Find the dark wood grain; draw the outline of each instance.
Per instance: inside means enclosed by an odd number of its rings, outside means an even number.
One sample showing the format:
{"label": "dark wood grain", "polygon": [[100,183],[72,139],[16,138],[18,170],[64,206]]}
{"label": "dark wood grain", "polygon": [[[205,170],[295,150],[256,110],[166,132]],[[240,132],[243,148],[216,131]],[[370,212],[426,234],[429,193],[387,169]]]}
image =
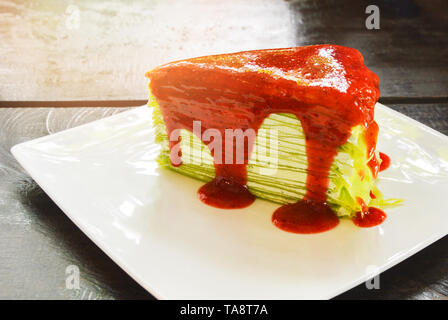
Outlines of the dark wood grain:
{"label": "dark wood grain", "polygon": [[448,238],[447,236],[440,240],[396,266],[380,274],[380,289],[368,289],[364,283],[335,298],[338,299],[401,299],[424,300],[448,300]]}
{"label": "dark wood grain", "polygon": [[[262,48],[331,43],[357,48],[364,54],[366,64],[381,78],[381,101],[395,109],[448,135],[448,0],[403,0],[399,1],[377,0],[308,0],[292,1],[270,0],[196,1],[155,0],[151,1],[85,0],[74,2],[70,0],[0,0],[0,117],[0,299],[149,299],[153,298],[112,261],[77,228],[36,184],[12,157],[9,150],[15,144],[123,111],[130,106],[144,103],[147,93],[147,82],[143,75],[145,71],[164,62],[201,55]],[[446,237],[382,274],[380,290],[367,290],[364,283],[336,298],[344,299],[446,299],[448,295],[448,241]],[[366,30],[365,25],[365,7],[371,4],[379,5],[381,12],[381,30]],[[78,291],[65,289],[65,268],[70,265],[79,266],[81,274],[81,287]]]}
{"label": "dark wood grain", "polygon": [[393,1],[381,0],[373,2],[380,7],[380,30],[367,30],[365,26],[365,10],[371,0],[308,0],[292,1],[270,0],[196,1],[192,0],[178,1],[159,0],[147,1],[77,1],[76,6],[72,0],[32,1],[0,0],[0,101],[94,100],[142,100],[147,97],[145,71],[167,61],[202,55],[254,49],[332,43],[357,48],[363,53],[367,65],[380,76],[382,97],[448,97],[448,2],[444,0],[407,0]]}
{"label": "dark wood grain", "polygon": [[[97,119],[127,110],[127,108],[0,108],[0,211],[0,298],[39,299],[152,299],[153,297],[142,288],[111,260],[76,227],[26,173],[15,160],[9,151],[14,144],[85,123]],[[402,263],[381,274],[380,290],[369,290],[362,284],[338,297],[338,299],[446,299],[448,295],[448,238],[445,237]],[[448,104],[430,104],[426,105],[391,105],[391,107],[444,133],[448,133]],[[65,288],[65,268],[70,265],[77,265],[80,269],[81,282],[79,290],[69,290]]]}
{"label": "dark wood grain", "polygon": [[[28,109],[15,108],[13,109],[0,109],[0,299],[152,299],[151,295],[133,280],[78,229],[71,221],[37,185],[13,158],[9,151],[14,144],[78,125],[120,112],[126,109],[97,108],[55,109],[46,108]],[[79,266],[80,272],[80,290],[65,289],[66,268],[71,265]]]}
{"label": "dark wood grain", "polygon": [[443,104],[397,104],[387,105],[395,110],[400,112],[414,119],[416,119],[420,122],[448,136],[448,103]]}
{"label": "dark wood grain", "polygon": [[[367,65],[381,78],[380,86],[382,98],[394,97],[398,98],[407,97],[448,97],[448,2],[443,0],[429,1],[410,0],[390,1],[386,0],[372,1],[367,0],[341,1],[334,0],[312,1],[303,1],[299,0],[290,2],[295,14],[296,36],[296,43],[300,45],[306,45],[318,43],[333,43],[356,48],[363,53]],[[380,9],[380,30],[366,30],[364,24],[367,14],[362,14],[369,4],[376,4]]]}

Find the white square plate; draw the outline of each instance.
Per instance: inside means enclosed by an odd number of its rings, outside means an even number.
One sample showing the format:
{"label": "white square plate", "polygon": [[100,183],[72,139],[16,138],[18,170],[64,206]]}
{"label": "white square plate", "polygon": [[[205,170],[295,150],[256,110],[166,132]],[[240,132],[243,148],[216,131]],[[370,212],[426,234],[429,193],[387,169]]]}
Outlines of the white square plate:
{"label": "white square plate", "polygon": [[379,150],[388,154],[392,160],[391,168],[380,174],[379,185],[385,196],[404,199],[404,205],[387,211],[388,217],[384,223],[374,228],[358,228],[350,221],[342,221],[338,227],[326,233],[310,235],[291,234],[277,229],[271,222],[271,215],[278,205],[257,199],[253,206],[240,210],[220,210],[204,205],[197,199],[196,192],[202,183],[158,167],[155,161],[159,148],[154,142],[154,133],[151,123],[151,110],[146,107],[138,108],[71,129],[17,145],[11,150],[15,157],[41,187],[84,233],[131,276],[156,297],[166,299],[270,299],[331,298],[372,277],[373,273],[386,270],[447,234],[448,226],[448,214],[445,201],[448,193],[448,137],[378,103],[375,116],[380,126]]}

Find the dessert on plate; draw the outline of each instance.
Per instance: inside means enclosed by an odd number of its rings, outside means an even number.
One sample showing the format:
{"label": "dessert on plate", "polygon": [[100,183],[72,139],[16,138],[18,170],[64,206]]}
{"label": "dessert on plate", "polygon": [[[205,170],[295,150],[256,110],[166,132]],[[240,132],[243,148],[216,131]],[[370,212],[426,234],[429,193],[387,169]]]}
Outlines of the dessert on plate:
{"label": "dessert on plate", "polygon": [[161,150],[159,161],[161,165],[182,174],[206,182],[198,191],[199,198],[206,204],[221,208],[242,208],[250,205],[257,197],[282,204],[273,214],[272,221],[278,228],[295,233],[316,233],[331,229],[339,223],[339,218],[351,218],[359,227],[375,226],[387,217],[381,209],[388,205],[395,205],[398,200],[384,200],[375,183],[379,172],[389,164],[387,156],[376,151],[378,126],[374,119],[374,108],[379,96],[379,78],[364,65],[362,55],[355,49],[334,45],[311,46],[250,51],[201,57],[172,62],[158,67],[148,72],[150,95],[148,104],[153,109],[153,120]]}

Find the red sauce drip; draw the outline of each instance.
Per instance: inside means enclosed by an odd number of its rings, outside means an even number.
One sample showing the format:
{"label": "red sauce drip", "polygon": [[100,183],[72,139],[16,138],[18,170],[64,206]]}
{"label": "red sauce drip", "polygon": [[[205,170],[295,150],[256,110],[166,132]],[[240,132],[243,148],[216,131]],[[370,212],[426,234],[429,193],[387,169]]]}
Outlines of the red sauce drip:
{"label": "red sauce drip", "polygon": [[358,212],[357,211],[356,216],[353,220],[354,224],[360,227],[368,228],[369,227],[373,227],[378,225],[382,223],[386,218],[386,213],[379,209],[374,207],[368,207],[366,211],[362,212]]}
{"label": "red sauce drip", "polygon": [[[264,119],[272,113],[292,113],[300,120],[306,137],[306,149],[308,164],[308,172],[306,184],[307,191],[304,199],[295,204],[286,205],[278,209],[273,216],[273,223],[284,230],[300,233],[313,233],[328,230],[338,225],[338,219],[326,203],[330,167],[339,147],[347,141],[353,126],[362,125],[367,129],[366,141],[368,145],[369,154],[374,152],[378,127],[374,121],[374,106],[379,96],[378,77],[364,66],[362,55],[355,49],[332,45],[319,45],[304,47],[252,51],[196,58],[170,63],[157,68],[148,73],[151,91],[159,103],[169,136],[175,129],[185,129],[193,132],[193,121],[201,121],[201,134],[195,133],[211,149],[215,164],[215,179],[199,189],[199,197],[205,203],[222,208],[241,208],[249,205],[255,200],[247,188],[247,165],[253,143],[249,141],[245,150],[242,164],[224,164],[223,157],[232,147],[223,142],[221,152],[213,150],[211,141],[204,139],[202,134],[208,129],[217,130],[224,138],[226,129],[251,129],[257,132]],[[378,165],[372,159],[371,170],[376,174]],[[170,143],[171,149],[176,143]]]}
{"label": "red sauce drip", "polygon": [[375,155],[375,151],[377,140],[377,139],[379,128],[376,122],[374,121],[373,120],[367,128],[365,136],[367,147],[367,156],[368,160],[370,158],[368,165],[372,171],[373,177],[377,177],[380,167],[379,161]]}
{"label": "red sauce drip", "polygon": [[255,201],[255,196],[251,194],[246,185],[241,184],[231,180],[227,180],[221,177],[217,177],[201,187],[198,191],[199,199],[208,205],[219,208],[231,209],[242,208],[249,206]]}
{"label": "red sauce drip", "polygon": [[304,234],[318,233],[330,230],[339,224],[339,219],[325,202],[321,202],[308,200],[303,200],[296,203],[284,205],[275,211],[272,217],[272,222],[279,228],[285,231]]}
{"label": "red sauce drip", "polygon": [[391,161],[390,157],[385,154],[380,152],[379,155],[381,160],[381,164],[379,168],[379,171],[383,171],[387,169],[390,165]]}

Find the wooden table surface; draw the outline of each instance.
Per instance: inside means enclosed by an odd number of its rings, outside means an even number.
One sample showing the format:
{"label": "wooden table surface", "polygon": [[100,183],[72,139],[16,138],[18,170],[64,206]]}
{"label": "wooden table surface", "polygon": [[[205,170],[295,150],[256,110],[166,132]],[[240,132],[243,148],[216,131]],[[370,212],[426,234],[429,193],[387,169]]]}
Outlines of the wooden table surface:
{"label": "wooden table surface", "polygon": [[[201,55],[252,49],[331,43],[357,48],[363,53],[366,65],[379,75],[381,82],[381,102],[443,133],[448,135],[448,2],[444,0],[423,1],[411,0],[374,2],[380,9],[380,30],[367,30],[365,26],[366,8],[371,1],[348,1],[216,0],[89,1],[53,0],[28,1],[0,0],[0,299],[153,299],[150,295],[114,263],[77,228],[35,183],[13,158],[9,151],[14,144],[45,135],[126,110],[130,107],[144,104],[147,93],[144,72],[159,64],[173,60]],[[367,290],[363,284],[341,295],[339,299],[448,299],[448,238],[446,237],[382,274],[380,290]],[[80,268],[80,290],[67,290],[65,268],[74,264]]]}

